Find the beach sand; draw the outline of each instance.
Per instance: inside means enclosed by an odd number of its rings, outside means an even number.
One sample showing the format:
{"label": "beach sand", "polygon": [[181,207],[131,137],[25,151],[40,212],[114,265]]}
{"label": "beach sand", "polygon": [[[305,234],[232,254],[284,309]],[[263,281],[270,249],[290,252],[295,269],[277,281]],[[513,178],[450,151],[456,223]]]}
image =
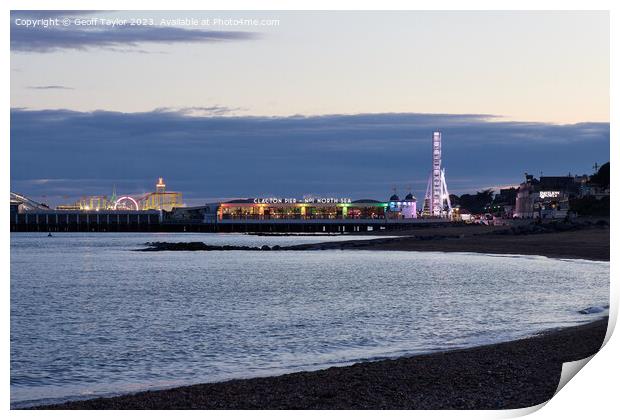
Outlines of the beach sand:
{"label": "beach sand", "polygon": [[495,227],[468,225],[427,228],[423,227],[404,231],[385,232],[399,235],[395,238],[384,238],[380,236],[375,239],[357,241],[349,240],[316,244],[309,244],[287,247],[282,249],[321,249],[325,250],[334,249],[381,250],[392,251],[419,251],[468,252],[500,254],[538,255],[557,258],[571,258],[610,261],[610,231],[608,226],[591,226],[577,230],[561,232],[540,233],[523,235],[499,234],[500,231],[505,231],[508,227],[500,226]]}

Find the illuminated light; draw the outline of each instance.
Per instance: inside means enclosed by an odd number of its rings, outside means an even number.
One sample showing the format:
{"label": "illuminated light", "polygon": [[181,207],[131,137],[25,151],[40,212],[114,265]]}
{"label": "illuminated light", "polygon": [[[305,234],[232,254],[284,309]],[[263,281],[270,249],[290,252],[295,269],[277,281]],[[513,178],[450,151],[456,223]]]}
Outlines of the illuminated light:
{"label": "illuminated light", "polygon": [[[452,207],[445,177],[445,170],[442,166],[441,152],[442,144],[441,132],[436,130],[433,134],[432,148],[433,146],[432,165],[432,169],[428,180],[427,189],[424,202],[423,213],[426,216],[448,218],[452,212]],[[445,208],[447,205],[447,212]]]}
{"label": "illuminated light", "polygon": [[548,198],[555,198],[559,197],[560,193],[560,191],[541,191],[540,190],[539,195],[541,199]]}
{"label": "illuminated light", "polygon": [[135,207],[135,210],[139,210],[139,205],[137,201],[133,198],[129,196],[122,196],[115,202],[114,206],[114,210],[116,210],[119,204],[120,204],[124,201],[128,201],[132,202]]}
{"label": "illuminated light", "polygon": [[300,200],[295,198],[279,197],[268,197],[264,198],[254,198],[253,201],[256,204],[339,204],[337,203],[346,204],[351,204],[351,198],[324,197],[310,198],[305,198]]}

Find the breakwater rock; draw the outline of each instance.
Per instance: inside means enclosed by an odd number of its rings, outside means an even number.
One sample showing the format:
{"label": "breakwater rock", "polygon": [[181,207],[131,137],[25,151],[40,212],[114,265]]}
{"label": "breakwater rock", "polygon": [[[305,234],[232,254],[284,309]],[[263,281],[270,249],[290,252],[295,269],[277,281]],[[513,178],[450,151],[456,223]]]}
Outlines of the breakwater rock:
{"label": "breakwater rock", "polygon": [[[259,247],[241,246],[225,245],[221,246],[217,245],[208,245],[202,242],[178,242],[174,243],[170,242],[148,242],[144,244],[148,247],[147,248],[135,250],[138,251],[146,251],[144,252],[153,251],[233,251],[237,250],[246,251],[270,251],[273,249],[266,245]],[[273,246],[274,251],[278,249]]]}
{"label": "breakwater rock", "polygon": [[286,246],[275,245],[271,246],[265,245],[253,247],[247,246],[223,245],[209,245],[202,242],[150,242],[144,243],[148,248],[138,249],[135,251],[245,251],[303,251],[326,250],[337,250],[366,248],[400,242],[408,240],[421,241],[456,239],[462,239],[463,235],[417,235],[415,236],[410,236],[379,238],[364,240],[356,240],[324,242]]}

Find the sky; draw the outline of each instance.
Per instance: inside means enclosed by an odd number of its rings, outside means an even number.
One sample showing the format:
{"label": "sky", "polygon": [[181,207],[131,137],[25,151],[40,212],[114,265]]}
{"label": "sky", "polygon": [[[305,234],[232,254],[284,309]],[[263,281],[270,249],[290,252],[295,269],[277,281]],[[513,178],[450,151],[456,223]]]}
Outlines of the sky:
{"label": "sky", "polygon": [[[441,129],[448,189],[457,194],[518,184],[525,173],[556,175],[591,173],[593,164],[609,161],[609,13],[605,12],[167,12],[13,12],[11,14],[11,190],[57,205],[90,194],[111,194],[112,186],[125,195],[151,191],[158,176],[163,176],[171,189],[182,191],[188,204],[198,204],[218,198],[315,195],[384,199],[395,189],[404,196],[410,190],[421,200],[430,168],[431,131]],[[50,18],[58,18],[58,26],[41,27]]]}

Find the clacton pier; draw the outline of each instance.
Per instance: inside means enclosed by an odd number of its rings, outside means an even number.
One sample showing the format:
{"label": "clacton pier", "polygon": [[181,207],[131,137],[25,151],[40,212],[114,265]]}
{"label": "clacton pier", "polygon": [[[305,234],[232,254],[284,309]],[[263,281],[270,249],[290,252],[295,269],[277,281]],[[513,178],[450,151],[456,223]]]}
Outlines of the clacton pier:
{"label": "clacton pier", "polygon": [[402,198],[394,192],[388,200],[354,199],[347,197],[327,197],[315,196],[293,197],[258,197],[207,203],[201,206],[188,207],[184,205],[181,193],[168,190],[163,178],[158,178],[154,191],[138,196],[125,195],[117,196],[115,188],[110,196],[86,196],[71,204],[59,205],[55,209],[20,194],[11,193],[11,231],[130,232],[142,231],[247,232],[364,232],[405,228],[410,225],[448,223],[459,219],[458,211],[452,209],[445,179],[445,171],[441,164],[441,132],[435,131],[432,136],[432,166],[423,207],[419,209],[416,198],[410,191]]}

